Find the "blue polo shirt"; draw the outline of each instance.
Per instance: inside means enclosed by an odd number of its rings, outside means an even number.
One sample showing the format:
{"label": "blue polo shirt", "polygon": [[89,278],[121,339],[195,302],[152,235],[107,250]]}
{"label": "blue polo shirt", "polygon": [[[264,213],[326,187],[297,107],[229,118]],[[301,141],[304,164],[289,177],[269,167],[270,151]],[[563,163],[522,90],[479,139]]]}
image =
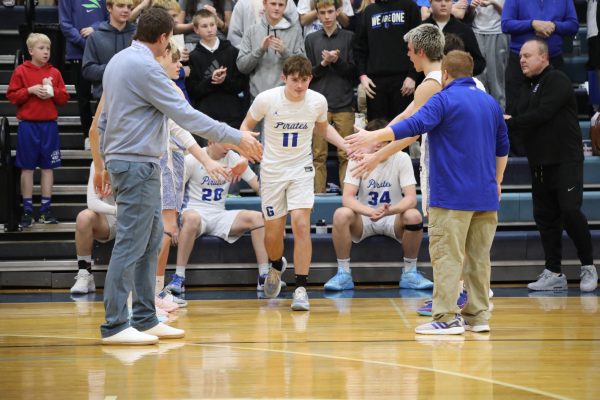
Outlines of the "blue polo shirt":
{"label": "blue polo shirt", "polygon": [[456,210],[473,211],[496,211],[499,207],[496,178],[496,158],[508,155],[509,145],[507,130],[502,111],[495,99],[477,88],[473,79],[468,77],[454,80],[441,91],[431,97],[421,109],[411,117],[392,126],[396,140],[428,132],[429,150],[429,170],[430,206]]}

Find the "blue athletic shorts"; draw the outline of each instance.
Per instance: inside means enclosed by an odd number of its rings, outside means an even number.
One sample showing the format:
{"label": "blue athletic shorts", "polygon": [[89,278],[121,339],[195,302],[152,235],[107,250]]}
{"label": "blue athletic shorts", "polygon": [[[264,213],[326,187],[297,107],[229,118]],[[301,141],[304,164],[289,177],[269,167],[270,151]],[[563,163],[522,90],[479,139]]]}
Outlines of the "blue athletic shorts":
{"label": "blue athletic shorts", "polygon": [[18,128],[16,156],[16,166],[22,169],[33,170],[39,167],[42,169],[53,169],[61,166],[60,140],[57,121],[20,121]]}

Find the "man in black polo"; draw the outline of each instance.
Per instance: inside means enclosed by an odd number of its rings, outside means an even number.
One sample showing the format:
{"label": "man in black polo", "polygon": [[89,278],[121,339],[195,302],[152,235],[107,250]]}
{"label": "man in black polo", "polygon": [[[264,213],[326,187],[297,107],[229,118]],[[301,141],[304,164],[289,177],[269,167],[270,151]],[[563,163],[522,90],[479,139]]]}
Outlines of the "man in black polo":
{"label": "man in black polo", "polygon": [[523,86],[514,115],[506,117],[510,135],[522,140],[529,163],[532,177],[532,193],[534,218],[540,233],[545,255],[545,269],[536,281],[528,285],[529,290],[567,290],[567,280],[561,269],[562,254],[561,249],[563,227],[574,242],[582,265],[580,289],[586,292],[595,290],[597,286],[597,272],[593,264],[592,242],[587,220],[581,209],[583,193],[583,159],[582,138],[577,118],[577,104],[570,80],[564,73],[550,66],[548,46],[542,39],[532,39],[524,43],[520,51],[520,62],[523,73],[529,80],[529,86]]}

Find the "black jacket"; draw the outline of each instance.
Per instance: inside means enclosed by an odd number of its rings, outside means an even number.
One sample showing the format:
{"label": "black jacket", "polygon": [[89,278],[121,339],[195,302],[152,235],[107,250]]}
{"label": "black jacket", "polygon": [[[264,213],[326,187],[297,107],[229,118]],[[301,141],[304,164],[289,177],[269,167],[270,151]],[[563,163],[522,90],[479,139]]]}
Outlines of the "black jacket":
{"label": "black jacket", "polygon": [[[485,70],[486,62],[479,48],[478,43],[471,27],[455,18],[454,16],[451,16],[449,21],[442,30],[444,34],[450,33],[455,34],[461,38],[465,46],[465,51],[469,53],[473,57],[474,67],[473,75],[475,76],[480,74]],[[428,23],[438,26],[432,16],[423,22]]]}
{"label": "black jacket", "polygon": [[515,136],[523,142],[530,165],[546,165],[583,160],[582,137],[578,121],[576,97],[570,79],[562,72],[549,66],[539,75],[529,80],[529,85],[523,86],[514,115],[507,122],[511,136]]}
{"label": "black jacket", "polygon": [[388,1],[380,1],[369,5],[360,16],[361,20],[355,37],[354,48],[354,53],[359,76],[365,74],[372,76],[407,75],[416,81],[418,76],[407,54],[407,45],[403,38],[406,33],[421,23],[420,8],[411,0],[390,0]]}
{"label": "black jacket", "polygon": [[[244,117],[243,100],[237,95],[245,89],[247,82],[245,76],[240,73],[236,65],[238,50],[228,40],[221,40],[218,49],[214,52],[208,51],[205,47],[198,43],[195,49],[191,52],[189,57],[190,75],[186,81],[186,88],[194,107],[198,110],[215,119],[231,124],[237,128]],[[227,76],[223,83],[219,85],[212,84],[212,75],[215,70],[223,66],[227,68]]]}

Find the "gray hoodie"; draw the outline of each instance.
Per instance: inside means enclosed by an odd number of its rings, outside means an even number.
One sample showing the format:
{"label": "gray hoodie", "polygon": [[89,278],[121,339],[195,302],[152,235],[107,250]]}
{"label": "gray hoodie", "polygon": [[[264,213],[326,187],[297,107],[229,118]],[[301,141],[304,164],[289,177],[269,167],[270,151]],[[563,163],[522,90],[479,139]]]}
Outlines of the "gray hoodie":
{"label": "gray hoodie", "polygon": [[92,82],[93,90],[93,94],[96,99],[100,98],[102,94],[102,80],[105,68],[112,57],[120,51],[130,46],[136,28],[136,24],[127,23],[125,27],[120,31],[107,22],[103,22],[96,31],[89,36],[86,43],[82,61],[82,74],[85,80]]}
{"label": "gray hoodie", "polygon": [[[264,91],[280,85],[283,62],[287,58],[293,55],[304,55],[305,51],[300,24],[291,24],[286,18],[282,18],[276,26],[270,26],[264,15],[260,21],[253,25],[244,35],[238,54],[237,65],[239,71],[250,76],[250,92],[253,98]],[[285,45],[284,51],[279,53],[270,48],[264,51],[261,46],[263,39],[268,35],[273,35],[283,40]]]}
{"label": "gray hoodie", "polygon": [[[261,19],[264,10],[262,0],[238,0],[233,9],[228,29],[227,38],[233,46],[239,49],[245,32],[247,30]],[[284,13],[284,18],[293,24],[299,24],[299,18],[296,5],[293,1],[288,1]]]}

